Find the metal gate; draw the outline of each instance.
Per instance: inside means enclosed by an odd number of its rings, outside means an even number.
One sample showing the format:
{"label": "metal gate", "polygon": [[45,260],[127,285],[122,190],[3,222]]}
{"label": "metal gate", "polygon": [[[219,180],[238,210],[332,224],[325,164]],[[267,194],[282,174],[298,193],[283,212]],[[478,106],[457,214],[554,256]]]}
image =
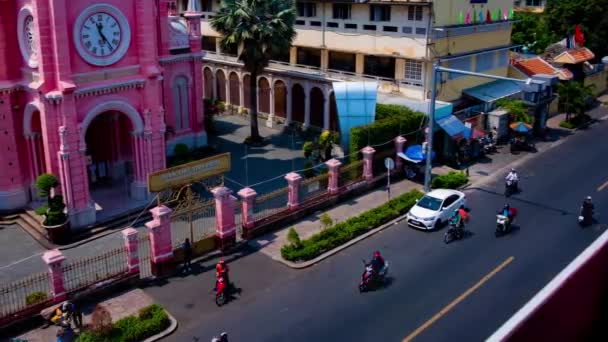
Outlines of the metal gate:
{"label": "metal gate", "polygon": [[148,232],[140,231],[138,234],[138,254],[140,269],[140,279],[152,277],[151,262],[151,255],[150,240]]}

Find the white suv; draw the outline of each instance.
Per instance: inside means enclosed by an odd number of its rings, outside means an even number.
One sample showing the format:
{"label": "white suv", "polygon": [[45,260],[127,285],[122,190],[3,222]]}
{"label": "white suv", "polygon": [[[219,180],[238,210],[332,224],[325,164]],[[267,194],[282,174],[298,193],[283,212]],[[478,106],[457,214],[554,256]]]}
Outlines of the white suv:
{"label": "white suv", "polygon": [[454,212],[457,209],[462,205],[466,205],[466,197],[464,193],[459,191],[447,189],[438,189],[430,192],[417,201],[415,205],[411,208],[406,217],[408,225],[415,228],[427,230],[437,229],[447,222]]}

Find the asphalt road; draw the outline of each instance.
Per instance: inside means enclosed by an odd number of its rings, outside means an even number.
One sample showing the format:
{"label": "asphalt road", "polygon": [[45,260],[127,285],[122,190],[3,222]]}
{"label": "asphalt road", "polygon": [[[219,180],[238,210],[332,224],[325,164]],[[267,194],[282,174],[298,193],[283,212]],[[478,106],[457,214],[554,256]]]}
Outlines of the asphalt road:
{"label": "asphalt road", "polygon": [[[500,238],[494,237],[495,213],[505,202],[502,178],[466,191],[472,219],[468,227],[472,234],[465,239],[446,246],[443,242],[443,232],[420,232],[399,224],[357,244],[308,269],[294,271],[252,250],[230,263],[232,280],[244,290],[240,297],[221,308],[216,307],[210,290],[213,284],[213,272],[207,272],[215,260],[207,261],[195,269],[195,274],[147,290],[179,320],[179,329],[167,341],[209,341],[213,335],[227,330],[231,341],[399,341],[409,337],[416,341],[483,341],[522,306],[604,230],[608,211],[608,186],[598,190],[608,179],[608,144],[603,136],[608,133],[608,122],[604,121],[568,139],[562,144],[517,167],[522,178],[522,192],[507,201],[519,210],[515,232]],[[390,283],[385,289],[363,294],[358,293],[357,286],[362,269],[361,258],[369,258],[374,249],[380,249],[390,264]],[[604,219],[592,227],[581,229],[576,222],[581,201],[588,193],[594,197],[596,209]]]}

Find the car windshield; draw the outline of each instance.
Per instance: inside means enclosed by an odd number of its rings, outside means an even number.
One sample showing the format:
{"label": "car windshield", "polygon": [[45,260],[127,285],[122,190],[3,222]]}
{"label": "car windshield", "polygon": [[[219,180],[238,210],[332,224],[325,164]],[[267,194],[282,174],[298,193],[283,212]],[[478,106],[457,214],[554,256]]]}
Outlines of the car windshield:
{"label": "car windshield", "polygon": [[418,201],[417,206],[427,209],[431,210],[436,211],[441,207],[442,201],[443,200],[434,197],[428,196],[424,196]]}

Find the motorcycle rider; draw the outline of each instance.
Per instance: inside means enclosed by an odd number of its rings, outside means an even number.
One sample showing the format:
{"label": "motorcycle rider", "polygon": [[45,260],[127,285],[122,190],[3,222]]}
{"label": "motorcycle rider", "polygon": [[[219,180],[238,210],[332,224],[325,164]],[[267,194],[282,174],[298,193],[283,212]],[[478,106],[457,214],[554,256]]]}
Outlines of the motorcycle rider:
{"label": "motorcycle rider", "polygon": [[512,215],[513,217],[509,204],[505,204],[502,210],[499,210],[497,214],[506,217],[506,221],[505,223],[504,230],[508,230],[507,226],[508,227],[512,220]]}
{"label": "motorcycle rider", "polygon": [[385,261],[383,257],[381,255],[379,251],[375,251],[373,254],[373,257],[371,261],[371,265],[375,275],[378,275],[385,265]]}
{"label": "motorcycle rider", "polygon": [[585,223],[589,223],[590,219],[588,219],[592,217],[594,209],[594,203],[593,205],[591,196],[587,196],[583,202],[581,208],[581,216],[582,216]]}
{"label": "motorcycle rider", "polygon": [[217,290],[218,281],[222,276],[227,285],[230,285],[228,274],[229,270],[223,258],[222,257],[216,265],[216,287],[215,287]]}
{"label": "motorcycle rider", "polygon": [[515,169],[513,168],[512,167],[510,171],[508,174],[505,178],[506,184],[509,187],[513,187],[516,191],[517,189],[518,184],[519,180],[519,177]]}

